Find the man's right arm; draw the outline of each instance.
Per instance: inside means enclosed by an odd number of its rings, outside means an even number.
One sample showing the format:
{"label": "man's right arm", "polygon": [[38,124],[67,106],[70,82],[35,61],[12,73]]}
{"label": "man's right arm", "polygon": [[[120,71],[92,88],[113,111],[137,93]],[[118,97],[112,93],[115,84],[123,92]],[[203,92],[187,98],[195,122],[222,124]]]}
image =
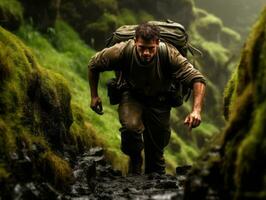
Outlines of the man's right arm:
{"label": "man's right arm", "polygon": [[101,115],[103,114],[102,103],[101,99],[98,95],[98,85],[100,73],[94,70],[89,70],[88,76],[90,88],[91,94],[91,101],[90,106],[92,110],[96,112],[96,113]]}
{"label": "man's right arm", "polygon": [[118,68],[119,62],[123,48],[125,45],[125,43],[120,43],[108,48],[106,48],[99,52],[94,56],[91,59],[88,66],[88,78],[90,87],[91,97],[91,101],[90,105],[91,109],[97,113],[98,114],[103,114],[102,103],[101,99],[98,95],[98,84],[100,76],[100,72],[107,71],[115,70]]}

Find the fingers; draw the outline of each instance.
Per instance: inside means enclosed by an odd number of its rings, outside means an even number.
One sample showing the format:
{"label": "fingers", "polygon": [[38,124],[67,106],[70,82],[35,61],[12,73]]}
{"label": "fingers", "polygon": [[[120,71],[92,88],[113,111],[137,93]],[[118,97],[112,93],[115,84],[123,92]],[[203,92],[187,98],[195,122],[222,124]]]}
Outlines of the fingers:
{"label": "fingers", "polygon": [[93,111],[100,115],[103,115],[104,114],[101,103],[100,105],[98,105],[91,107]]}
{"label": "fingers", "polygon": [[191,125],[192,120],[190,116],[187,116],[184,122],[184,124],[188,126],[190,129],[192,125],[192,123]]}
{"label": "fingers", "polygon": [[189,114],[191,115],[188,115],[184,121],[184,124],[188,126],[190,128],[194,128],[200,125],[201,121],[200,117],[196,116]]}
{"label": "fingers", "polygon": [[93,99],[90,108],[91,106],[91,109],[95,112],[100,115],[103,115],[104,114],[102,104],[100,99],[98,97],[97,99]]}
{"label": "fingers", "polygon": [[201,120],[197,118],[193,118],[192,124],[192,128],[194,128],[200,125],[201,121]]}

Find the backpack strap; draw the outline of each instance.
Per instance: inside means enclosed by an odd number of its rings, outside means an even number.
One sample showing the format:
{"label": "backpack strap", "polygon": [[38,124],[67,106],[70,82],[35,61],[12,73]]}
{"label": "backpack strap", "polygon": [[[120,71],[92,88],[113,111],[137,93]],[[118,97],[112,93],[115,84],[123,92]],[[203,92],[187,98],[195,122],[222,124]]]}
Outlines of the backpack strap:
{"label": "backpack strap", "polygon": [[[171,78],[170,75],[171,77],[171,72],[169,71],[168,62],[169,62],[168,57],[168,49],[165,43],[164,42],[160,42],[159,45],[159,54],[160,66],[162,70],[162,73],[165,74]],[[159,71],[158,74],[160,74]]]}
{"label": "backpack strap", "polygon": [[[131,43],[130,41],[124,48],[123,52],[124,56],[123,54],[123,60],[126,62],[131,62],[132,57],[133,53],[133,49],[134,49],[132,44]],[[118,88],[121,87],[122,87],[124,79],[123,74],[123,70],[117,70],[116,72],[115,70],[116,80],[117,80],[116,84]]]}
{"label": "backpack strap", "polygon": [[134,45],[130,44],[133,42],[130,41],[125,47],[123,53],[124,53],[124,57],[125,61],[131,61],[133,53],[134,47]]}
{"label": "backpack strap", "polygon": [[[169,64],[168,54],[168,50],[166,44],[163,42],[161,42],[159,46],[159,52],[160,66],[162,66],[162,72],[168,76],[170,77],[168,78],[172,78],[171,76],[171,72],[170,72],[168,64]],[[185,101],[189,101],[188,100],[191,94],[191,89],[186,87],[182,87],[182,93],[186,93],[186,96],[185,94],[181,94],[184,95]],[[188,91],[185,91],[186,90]]]}

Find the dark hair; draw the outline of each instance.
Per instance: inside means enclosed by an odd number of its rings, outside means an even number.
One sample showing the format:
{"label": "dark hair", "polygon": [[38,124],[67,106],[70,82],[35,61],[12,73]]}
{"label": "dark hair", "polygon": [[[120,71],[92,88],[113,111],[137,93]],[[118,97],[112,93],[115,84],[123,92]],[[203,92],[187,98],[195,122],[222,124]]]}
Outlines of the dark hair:
{"label": "dark hair", "polygon": [[158,26],[151,24],[150,24],[146,22],[147,23],[143,23],[137,26],[135,30],[135,37],[136,39],[141,38],[144,40],[148,41],[152,40],[156,40],[160,39],[160,30]]}

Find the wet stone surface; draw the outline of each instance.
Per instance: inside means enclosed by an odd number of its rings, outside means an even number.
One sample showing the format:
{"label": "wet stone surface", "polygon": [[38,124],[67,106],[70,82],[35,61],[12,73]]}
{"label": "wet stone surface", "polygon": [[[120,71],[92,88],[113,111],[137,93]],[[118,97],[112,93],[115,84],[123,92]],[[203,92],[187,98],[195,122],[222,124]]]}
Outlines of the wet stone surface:
{"label": "wet stone surface", "polygon": [[21,200],[24,199],[47,199],[78,200],[122,200],[126,199],[139,200],[181,200],[184,196],[184,186],[186,179],[186,174],[190,167],[186,166],[177,169],[177,176],[153,174],[137,176],[122,176],[122,172],[113,169],[106,161],[104,157],[102,148],[97,147],[91,149],[80,156],[75,158],[75,160],[69,159],[73,165],[73,173],[75,180],[72,186],[63,193],[55,189],[51,184],[44,182],[36,182],[31,179],[27,179],[23,182],[18,183],[13,187],[12,191],[11,199]]}
{"label": "wet stone surface", "polygon": [[[186,178],[184,174],[177,176],[153,174],[137,176],[130,175],[128,176],[122,176],[121,172],[113,170],[110,165],[105,162],[102,149],[98,148],[96,149],[92,149],[77,160],[77,164],[74,169],[74,174],[76,181],[72,187],[71,194],[65,196],[66,199],[86,200],[87,199],[127,199],[146,200],[150,199],[155,200],[179,200],[183,199],[183,184]],[[185,174],[186,169],[181,171]]]}

